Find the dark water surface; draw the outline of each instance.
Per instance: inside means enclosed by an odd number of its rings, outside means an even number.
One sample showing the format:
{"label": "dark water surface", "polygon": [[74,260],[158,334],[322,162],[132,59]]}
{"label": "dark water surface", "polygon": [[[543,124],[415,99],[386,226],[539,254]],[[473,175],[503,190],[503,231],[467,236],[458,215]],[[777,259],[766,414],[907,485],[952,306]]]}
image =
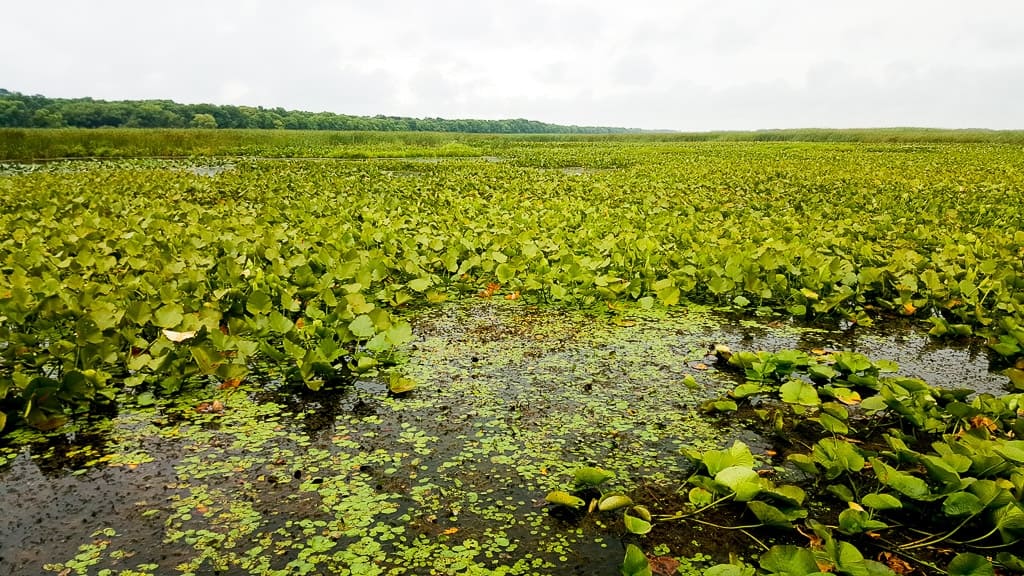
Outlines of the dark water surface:
{"label": "dark water surface", "polygon": [[[680,310],[664,317],[596,318],[528,307],[517,302],[482,301],[436,308],[418,315],[406,370],[421,386],[405,397],[389,396],[383,383],[372,380],[315,394],[282,387],[272,379],[254,379],[232,394],[211,387],[153,408],[124,408],[115,418],[76,422],[55,433],[14,433],[0,450],[0,575],[82,574],[250,574],[617,574],[628,536],[614,515],[579,518],[552,515],[542,502],[547,491],[569,487],[574,467],[598,465],[617,474],[605,489],[635,493],[639,486],[679,486],[689,470],[679,448],[711,448],[740,437],[754,445],[758,438],[739,424],[702,415],[695,407],[736,385],[735,374],[719,371],[707,352],[718,342],[737,350],[815,349],[850,350],[899,363],[902,373],[939,385],[1002,393],[1007,379],[990,371],[986,350],[978,346],[950,347],[910,330],[808,328],[729,319],[701,309]],[[673,543],[663,545],[695,574],[722,549],[713,542],[688,543],[684,550]],[[214,399],[223,401],[224,412],[200,414],[195,406]],[[688,374],[700,384],[694,389],[681,384]]]}

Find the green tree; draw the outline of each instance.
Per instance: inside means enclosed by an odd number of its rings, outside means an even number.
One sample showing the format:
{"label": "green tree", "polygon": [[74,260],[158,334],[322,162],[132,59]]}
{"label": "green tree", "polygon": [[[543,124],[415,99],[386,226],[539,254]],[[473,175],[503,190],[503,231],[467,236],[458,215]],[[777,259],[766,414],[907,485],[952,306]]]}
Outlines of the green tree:
{"label": "green tree", "polygon": [[197,113],[194,114],[190,123],[191,127],[195,128],[214,129],[218,127],[217,122],[213,115],[206,113]]}
{"label": "green tree", "polygon": [[33,115],[32,120],[32,125],[36,127],[49,128],[57,128],[65,126],[64,118],[60,112],[54,112],[45,108],[37,110]]}
{"label": "green tree", "polygon": [[30,114],[27,108],[23,102],[15,100],[0,100],[0,126],[11,127],[18,127],[27,126]]}

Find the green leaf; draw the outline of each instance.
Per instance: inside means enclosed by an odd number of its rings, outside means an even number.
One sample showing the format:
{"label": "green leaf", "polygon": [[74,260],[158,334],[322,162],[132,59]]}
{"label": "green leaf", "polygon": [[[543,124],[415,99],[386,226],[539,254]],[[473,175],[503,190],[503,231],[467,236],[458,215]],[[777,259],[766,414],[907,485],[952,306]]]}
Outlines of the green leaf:
{"label": "green leaf", "polygon": [[137,395],[135,400],[137,405],[144,407],[153,405],[157,402],[152,392],[147,391],[141,393]]}
{"label": "green leaf", "polygon": [[701,409],[706,412],[712,413],[717,412],[733,412],[737,410],[738,406],[736,402],[732,400],[712,400],[706,402],[701,405]]}
{"label": "green leaf", "polygon": [[995,576],[994,566],[984,557],[973,553],[960,553],[950,563],[947,569],[949,576]]}
{"label": "green leaf", "polygon": [[376,327],[373,321],[369,315],[364,314],[355,318],[348,326],[349,331],[355,336],[360,339],[368,339],[372,337],[376,334]]}
{"label": "green leaf", "polygon": [[746,383],[738,386],[732,390],[731,395],[735,398],[740,399],[768,391],[769,389],[757,383]]}
{"label": "green leaf", "polygon": [[839,524],[839,529],[846,534],[858,534],[870,531],[883,529],[888,527],[885,523],[871,519],[870,515],[865,511],[849,508],[841,512],[838,520]]}
{"label": "green leaf", "polygon": [[830,484],[826,490],[834,495],[842,501],[847,503],[855,501],[855,496],[852,491],[848,486],[841,484]]}
{"label": "green leaf", "polygon": [[386,333],[388,341],[395,346],[401,346],[410,342],[413,340],[412,326],[407,322],[401,321],[395,323],[389,328],[388,328]]}
{"label": "green leaf", "polygon": [[[756,500],[747,502],[748,509],[754,514],[763,525],[779,528],[792,528],[792,518],[778,508],[762,501]],[[806,511],[802,511],[804,516],[806,515]]]}
{"label": "green leaf", "polygon": [[621,571],[622,576],[652,576],[652,572],[649,566],[649,562],[646,556],[640,548],[633,544],[628,544]]}
{"label": "green leaf", "polygon": [[657,296],[659,300],[663,305],[668,307],[677,305],[679,303],[681,294],[679,288],[673,285],[657,291]]}
{"label": "green leaf", "polygon": [[189,349],[196,363],[203,374],[210,375],[214,373],[223,361],[223,359],[219,353],[209,348],[208,345],[202,345],[198,346],[191,346]]}
{"label": "green leaf", "polygon": [[787,403],[808,406],[818,406],[821,402],[815,387],[811,384],[800,380],[791,380],[781,385],[779,389],[782,401]]}
{"label": "green leaf", "polygon": [[265,292],[257,290],[250,294],[246,303],[246,310],[253,315],[269,314],[273,307],[273,303],[270,297]]}
{"label": "green leaf", "polygon": [[182,307],[178,304],[166,304],[155,311],[154,315],[154,322],[158,327],[165,328],[176,328],[184,319]]}
{"label": "green leaf", "polygon": [[766,488],[761,492],[765,497],[792,507],[797,507],[802,505],[806,497],[805,491],[799,487],[794,485],[781,485],[773,487]]}
{"label": "green leaf", "polygon": [[846,441],[826,437],[815,444],[812,451],[814,461],[826,469],[826,475],[829,480],[834,479],[844,472],[857,472],[864,468],[865,460],[856,447]]}
{"label": "green leaf", "polygon": [[1024,538],[1024,513],[1019,502],[1011,502],[994,511],[992,515],[993,523],[998,529],[1002,538],[1004,543],[1008,543],[1020,538]]}
{"label": "green leaf", "polygon": [[835,361],[835,365],[838,369],[847,374],[860,373],[871,369],[873,365],[869,358],[862,354],[854,352],[838,352],[832,355]]}
{"label": "green leaf", "polygon": [[756,471],[749,467],[743,466],[731,466],[720,471],[714,477],[715,481],[735,491],[741,484],[748,483],[757,483],[759,477]]}
{"label": "green leaf", "polygon": [[580,485],[593,486],[597,486],[615,477],[614,473],[600,468],[592,467],[584,467],[574,470],[574,476],[575,482]]}
{"label": "green leaf", "polygon": [[701,487],[693,487],[688,493],[688,498],[689,502],[698,507],[701,507],[709,505],[713,502],[714,498],[713,493]]}
{"label": "green leaf", "polygon": [[842,574],[846,574],[850,576],[868,576],[868,571],[863,556],[859,550],[850,543],[831,539],[826,542],[826,552],[831,560],[835,563],[838,572]]}
{"label": "green leaf", "polygon": [[860,404],[860,408],[868,412],[877,412],[885,410],[888,408],[884,398],[880,395],[873,395],[864,399]]}
{"label": "green leaf", "polygon": [[960,488],[961,480],[959,475],[956,470],[942,459],[932,455],[925,455],[921,457],[921,462],[925,467],[928,472],[929,477],[943,485],[946,490],[954,490]]}
{"label": "green leaf", "polygon": [[633,516],[626,512],[623,517],[623,518],[626,529],[631,533],[639,535],[643,535],[648,533],[651,531],[652,527],[651,523],[646,520]]}
{"label": "green leaf", "polygon": [[807,371],[809,376],[813,379],[818,380],[831,380],[839,376],[841,374],[830,366],[822,364],[816,364],[809,367]]}
{"label": "green leaf", "polygon": [[942,505],[943,513],[953,517],[978,514],[984,510],[985,506],[978,497],[971,493],[967,492],[955,492],[947,497]]}
{"label": "green leaf", "polygon": [[787,460],[791,462],[799,469],[805,473],[812,476],[817,476],[818,470],[815,464],[815,460],[810,456],[805,454],[800,454],[791,454],[787,456]]}
{"label": "green leaf", "polygon": [[842,421],[827,413],[823,413],[819,415],[818,420],[822,427],[829,433],[844,435],[848,433],[849,429],[845,422]]}
{"label": "green leaf", "polygon": [[761,568],[772,574],[782,576],[805,576],[819,572],[814,553],[809,549],[791,545],[776,545],[762,555],[759,561]]}
{"label": "green leaf", "polygon": [[605,497],[599,502],[598,507],[600,511],[610,511],[632,505],[633,503],[632,499],[627,496],[615,494],[617,495],[610,495]]}
{"label": "green leaf", "polygon": [[877,510],[885,510],[902,508],[902,502],[897,498],[889,494],[877,493],[873,493],[865,496],[861,502],[864,506]]}
{"label": "green leaf", "polygon": [[987,508],[999,508],[1014,500],[1008,490],[998,485],[995,481],[988,479],[981,479],[970,484],[967,489],[970,493],[974,494]]}
{"label": "green leaf", "polygon": [[996,562],[1002,566],[1016,573],[1024,573],[1024,559],[1021,558],[1009,552],[1001,552],[996,555]]}
{"label": "green leaf", "polygon": [[499,282],[503,284],[508,282],[515,277],[515,269],[510,266],[506,263],[500,263],[495,269],[495,274]]}
{"label": "green leaf", "polygon": [[1024,464],[1024,441],[1018,440],[1007,440],[993,447],[993,451],[1009,461],[1019,464]]}
{"label": "green leaf", "polygon": [[873,457],[870,460],[873,469],[880,482],[909,497],[920,500],[928,498],[931,494],[930,490],[926,482],[921,479],[899,471],[889,466],[877,458]]}
{"label": "green leaf", "polygon": [[754,464],[754,459],[747,445],[739,441],[734,441],[733,445],[728,449],[707,451],[702,455],[701,459],[707,469],[709,474],[713,476],[722,470],[729,467],[738,466],[752,468]]}
{"label": "green leaf", "polygon": [[398,374],[392,373],[389,379],[389,391],[394,394],[403,394],[414,390],[418,385],[416,381],[410,378],[402,376]]}
{"label": "green leaf", "polygon": [[844,406],[835,402],[828,402],[822,404],[821,408],[823,412],[835,418],[845,422],[849,419],[849,412]]}
{"label": "green leaf", "polygon": [[0,411],[0,430],[1,432],[4,428],[7,420],[7,416],[4,412]]}
{"label": "green leaf", "polygon": [[1024,391],[1024,370],[1016,368],[1007,368],[1004,373],[1010,380],[1016,390]]}
{"label": "green leaf", "polygon": [[[424,278],[420,277],[412,280],[407,283],[407,286],[413,291],[422,293],[432,286],[433,284],[432,280],[428,278]],[[504,264],[498,267],[504,266],[504,265]]]}
{"label": "green leaf", "polygon": [[287,333],[293,329],[294,325],[292,321],[276,311],[272,311],[268,320],[268,324],[271,330],[276,333],[281,334]]}
{"label": "green leaf", "polygon": [[553,504],[566,506],[574,508],[579,508],[587,504],[584,500],[580,498],[563,491],[553,491],[548,493],[545,499],[548,502]]}

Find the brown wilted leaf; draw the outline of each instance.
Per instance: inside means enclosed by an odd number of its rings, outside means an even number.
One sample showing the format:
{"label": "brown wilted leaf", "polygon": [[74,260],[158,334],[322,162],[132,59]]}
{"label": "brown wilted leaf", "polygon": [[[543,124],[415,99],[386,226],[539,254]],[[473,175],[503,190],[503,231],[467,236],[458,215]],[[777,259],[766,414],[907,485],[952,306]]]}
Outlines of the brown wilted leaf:
{"label": "brown wilted leaf", "polygon": [[978,415],[971,418],[970,423],[973,428],[985,428],[994,433],[998,428],[994,421],[989,418],[982,415]]}
{"label": "brown wilted leaf", "polygon": [[680,562],[674,558],[666,556],[662,556],[656,557],[648,556],[649,567],[652,573],[657,576],[670,576],[675,575],[680,564]]}
{"label": "brown wilted leaf", "polygon": [[909,563],[890,552],[882,552],[877,559],[884,564],[897,574],[904,575],[908,575],[914,573],[914,568]]}
{"label": "brown wilted leaf", "polygon": [[240,378],[229,378],[222,383],[219,387],[220,390],[233,389],[238,387],[242,381]]}
{"label": "brown wilted leaf", "polygon": [[809,543],[808,542],[809,547],[813,548],[817,548],[823,545],[823,541],[820,537],[813,533],[809,534],[803,531],[801,527],[797,526],[796,529],[801,535],[808,539]]}
{"label": "brown wilted leaf", "polygon": [[200,413],[219,413],[223,411],[224,407],[223,403],[217,399],[212,402],[202,402],[196,406],[196,411]]}
{"label": "brown wilted leaf", "polygon": [[852,406],[860,403],[862,399],[859,393],[855,391],[850,391],[846,389],[839,389],[848,391],[846,391],[840,393],[836,393],[836,399],[844,404]]}

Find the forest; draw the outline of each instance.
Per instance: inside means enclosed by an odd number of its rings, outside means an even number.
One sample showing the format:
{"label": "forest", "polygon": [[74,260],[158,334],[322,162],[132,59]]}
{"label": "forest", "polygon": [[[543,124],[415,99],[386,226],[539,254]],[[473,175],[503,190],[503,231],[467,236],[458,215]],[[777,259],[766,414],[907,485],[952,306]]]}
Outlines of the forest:
{"label": "forest", "polygon": [[522,119],[483,120],[471,119],[415,118],[378,115],[370,117],[321,112],[315,112],[244,106],[204,104],[183,104],[168,100],[136,100],[108,101],[85,97],[68,99],[24,94],[0,88],[0,127],[17,128],[60,128],[64,127],[87,128],[205,128],[371,131],[415,131],[475,133],[596,134],[640,132],[635,129],[601,127],[567,126]]}

